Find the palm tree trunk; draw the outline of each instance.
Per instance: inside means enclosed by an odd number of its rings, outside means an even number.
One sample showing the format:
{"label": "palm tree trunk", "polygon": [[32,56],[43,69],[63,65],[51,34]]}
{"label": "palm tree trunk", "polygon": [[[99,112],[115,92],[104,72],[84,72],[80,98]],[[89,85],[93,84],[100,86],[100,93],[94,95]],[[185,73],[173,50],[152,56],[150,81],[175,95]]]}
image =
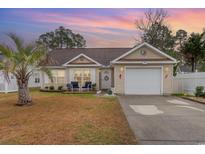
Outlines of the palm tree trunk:
{"label": "palm tree trunk", "polygon": [[21,82],[23,81],[21,80],[16,81],[18,82],[18,100],[17,105],[21,105],[21,106],[29,104],[33,103],[32,102],[32,100],[30,94],[29,95],[28,81]]}
{"label": "palm tree trunk", "polygon": [[193,57],[192,56],[191,62],[192,68],[192,72],[195,72],[195,61]]}

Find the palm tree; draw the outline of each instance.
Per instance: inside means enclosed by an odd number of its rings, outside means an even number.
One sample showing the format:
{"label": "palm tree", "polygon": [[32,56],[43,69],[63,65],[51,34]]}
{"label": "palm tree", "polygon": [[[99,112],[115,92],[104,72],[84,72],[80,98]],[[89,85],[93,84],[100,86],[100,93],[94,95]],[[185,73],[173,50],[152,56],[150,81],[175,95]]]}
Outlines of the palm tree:
{"label": "palm tree", "polygon": [[198,33],[192,33],[189,38],[185,41],[181,48],[181,51],[185,58],[186,62],[192,66],[192,72],[196,71],[196,66],[202,61],[204,61],[205,57],[205,40],[203,39],[204,37],[204,31],[202,34]]}
{"label": "palm tree", "polygon": [[[15,44],[15,49],[10,46],[4,45],[5,44],[0,44],[0,51],[4,58],[0,63],[0,68],[4,73],[5,77],[9,83],[9,74],[13,74],[15,77],[17,81],[18,89],[18,98],[17,105],[22,105],[31,104],[32,102],[31,95],[30,97],[28,83],[34,69],[39,66],[40,62],[42,62],[48,60],[47,52],[46,48],[42,45],[37,45],[33,44],[25,45],[24,44],[23,40],[19,37],[16,35],[11,33],[7,35]],[[49,70],[45,69],[43,69],[43,70],[48,73],[50,77]]]}

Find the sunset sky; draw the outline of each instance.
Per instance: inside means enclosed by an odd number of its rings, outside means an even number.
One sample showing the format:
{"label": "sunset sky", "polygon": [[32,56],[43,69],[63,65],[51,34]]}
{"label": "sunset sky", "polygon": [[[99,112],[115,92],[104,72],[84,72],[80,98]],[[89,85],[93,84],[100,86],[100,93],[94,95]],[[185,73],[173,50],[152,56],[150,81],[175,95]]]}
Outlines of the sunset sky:
{"label": "sunset sky", "polygon": [[[135,21],[143,16],[143,14],[146,9],[0,9],[0,33],[1,35],[5,33],[12,32],[16,33],[23,37],[28,41],[32,41],[38,38],[39,35],[46,32],[51,31],[57,28],[62,25],[84,36],[87,42],[87,47],[131,47],[135,44],[136,40],[139,36],[139,32],[137,30],[135,26]],[[169,16],[167,20],[167,23],[174,33],[178,29],[183,29],[189,32],[201,32],[205,24],[205,9],[167,9]]]}

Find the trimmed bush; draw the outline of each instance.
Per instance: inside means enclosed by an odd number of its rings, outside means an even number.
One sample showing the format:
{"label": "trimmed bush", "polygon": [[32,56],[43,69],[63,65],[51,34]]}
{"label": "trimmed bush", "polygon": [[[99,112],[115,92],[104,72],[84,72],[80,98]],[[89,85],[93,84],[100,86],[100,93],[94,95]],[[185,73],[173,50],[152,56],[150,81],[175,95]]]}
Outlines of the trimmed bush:
{"label": "trimmed bush", "polygon": [[195,95],[196,97],[200,97],[204,96],[204,87],[202,86],[197,86],[196,89]]}
{"label": "trimmed bush", "polygon": [[107,92],[108,95],[112,95],[112,90],[110,89],[108,89]]}
{"label": "trimmed bush", "polygon": [[63,90],[63,86],[58,86],[58,90],[61,90],[59,91]]}
{"label": "trimmed bush", "polygon": [[96,90],[96,83],[93,83],[92,86],[92,90]]}
{"label": "trimmed bush", "polygon": [[54,90],[54,86],[50,86],[49,89],[50,90]]}

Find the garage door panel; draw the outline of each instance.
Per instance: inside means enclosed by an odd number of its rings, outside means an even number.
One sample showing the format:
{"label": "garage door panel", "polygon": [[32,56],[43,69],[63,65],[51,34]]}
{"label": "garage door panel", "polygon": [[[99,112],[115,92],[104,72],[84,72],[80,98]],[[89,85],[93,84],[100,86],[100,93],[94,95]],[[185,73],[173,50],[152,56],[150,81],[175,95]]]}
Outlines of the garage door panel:
{"label": "garage door panel", "polygon": [[126,71],[125,88],[125,93],[128,94],[160,94],[161,92],[161,69],[159,68],[145,68],[147,69],[141,68],[127,68]]}

